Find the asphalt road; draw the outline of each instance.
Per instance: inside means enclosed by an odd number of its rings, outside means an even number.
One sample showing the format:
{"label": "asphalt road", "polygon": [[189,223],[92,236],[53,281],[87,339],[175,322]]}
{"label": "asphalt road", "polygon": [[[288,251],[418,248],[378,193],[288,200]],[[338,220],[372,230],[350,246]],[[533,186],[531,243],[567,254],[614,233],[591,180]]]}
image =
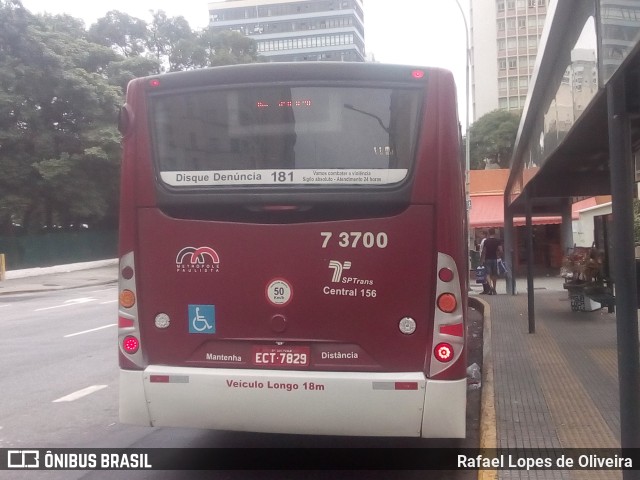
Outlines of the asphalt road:
{"label": "asphalt road", "polygon": [[[443,446],[442,441],[432,440],[417,442],[411,439],[385,439],[249,434],[192,429],[178,429],[129,426],[118,424],[118,376],[116,342],[116,285],[0,297],[1,358],[0,393],[0,448],[157,448],[162,447],[185,448],[213,448],[276,447],[290,449],[293,457],[300,448],[328,447],[347,448],[357,447],[371,449],[371,455],[380,454],[379,447],[412,447],[427,448]],[[190,472],[168,471],[126,472],[106,471],[0,471],[0,478],[23,479],[170,479],[195,478],[227,479],[342,478],[425,478],[425,471],[333,472],[232,471]],[[468,438],[463,442],[447,440],[445,446],[478,446],[479,391],[470,391],[469,395]],[[481,359],[481,343],[479,314],[473,312],[471,349],[469,363]],[[475,472],[430,472],[428,478],[475,478]]]}

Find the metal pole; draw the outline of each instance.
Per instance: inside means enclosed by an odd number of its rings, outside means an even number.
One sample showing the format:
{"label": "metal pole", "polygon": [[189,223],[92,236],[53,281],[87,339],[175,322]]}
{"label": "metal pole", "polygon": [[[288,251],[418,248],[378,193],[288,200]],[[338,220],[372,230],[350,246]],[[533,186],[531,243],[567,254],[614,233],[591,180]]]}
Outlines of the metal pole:
{"label": "metal pole", "polygon": [[[612,246],[615,252],[613,260],[613,277],[615,285],[620,407],[621,448],[640,448],[640,373],[638,325],[637,283],[635,264],[633,225],[633,189],[634,185],[633,162],[629,116],[626,111],[626,88],[623,77],[607,83],[607,96],[610,167],[613,217]],[[640,471],[623,471],[623,479],[640,478]]]}
{"label": "metal pole", "polygon": [[[469,91],[470,81],[470,64],[471,60],[470,51],[469,34],[468,25],[464,11],[458,0],[455,0],[463,19],[465,28],[466,56],[466,75],[465,106],[466,110],[465,114],[466,118],[465,127],[465,188],[467,215],[471,207],[470,196],[470,182],[469,178],[470,162],[470,135],[469,128],[470,122],[469,115],[470,95]],[[471,244],[470,239],[470,227],[468,226],[467,238],[468,248]]]}
{"label": "metal pole", "polygon": [[528,328],[529,333],[535,333],[535,314],[534,291],[533,269],[534,261],[533,236],[532,215],[532,202],[528,191],[526,194],[526,226],[527,238],[526,242],[527,254],[527,286],[528,308]]}
{"label": "metal pole", "polygon": [[513,224],[513,215],[509,209],[505,205],[504,210],[504,258],[507,263],[507,265],[509,272],[506,277],[506,293],[514,296],[517,292],[515,284],[515,274],[516,276],[514,257],[514,250],[513,246],[515,243],[515,230]]}

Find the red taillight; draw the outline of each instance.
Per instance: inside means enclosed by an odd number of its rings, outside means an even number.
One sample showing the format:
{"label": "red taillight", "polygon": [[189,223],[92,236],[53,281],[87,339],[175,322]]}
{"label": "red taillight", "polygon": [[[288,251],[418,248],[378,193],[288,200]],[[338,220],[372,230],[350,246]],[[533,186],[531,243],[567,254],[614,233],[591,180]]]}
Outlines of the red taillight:
{"label": "red taillight", "polygon": [[136,337],[129,335],[124,338],[123,343],[123,348],[125,352],[129,354],[133,354],[137,352],[140,346],[139,341]]}
{"label": "red taillight", "polygon": [[425,76],[425,72],[422,70],[413,70],[412,73],[412,77],[416,79],[420,79],[424,77]]}
{"label": "red taillight", "polygon": [[437,360],[443,363],[451,361],[454,357],[454,353],[452,345],[445,342],[437,344],[434,350],[434,355]]}
{"label": "red taillight", "polygon": [[438,273],[439,279],[444,282],[449,282],[453,280],[454,276],[454,274],[452,270],[448,268],[441,268]]}
{"label": "red taillight", "polygon": [[126,318],[119,316],[118,321],[118,328],[130,328],[134,326],[134,321],[135,320]]}
{"label": "red taillight", "polygon": [[437,305],[440,310],[446,313],[451,313],[455,311],[457,307],[457,302],[456,298],[453,294],[449,293],[444,293],[438,297],[437,301]]}
{"label": "red taillight", "polygon": [[133,278],[134,272],[133,268],[129,266],[127,266],[122,269],[121,274],[124,279],[129,280],[132,278]]}

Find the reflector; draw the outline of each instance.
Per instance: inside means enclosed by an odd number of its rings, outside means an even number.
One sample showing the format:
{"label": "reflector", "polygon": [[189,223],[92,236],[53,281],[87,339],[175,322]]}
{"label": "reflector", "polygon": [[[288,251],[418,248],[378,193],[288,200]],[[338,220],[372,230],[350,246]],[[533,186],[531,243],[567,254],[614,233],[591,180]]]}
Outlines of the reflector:
{"label": "reflector", "polygon": [[134,321],[135,320],[126,318],[119,316],[118,321],[118,328],[129,328],[134,326]]}

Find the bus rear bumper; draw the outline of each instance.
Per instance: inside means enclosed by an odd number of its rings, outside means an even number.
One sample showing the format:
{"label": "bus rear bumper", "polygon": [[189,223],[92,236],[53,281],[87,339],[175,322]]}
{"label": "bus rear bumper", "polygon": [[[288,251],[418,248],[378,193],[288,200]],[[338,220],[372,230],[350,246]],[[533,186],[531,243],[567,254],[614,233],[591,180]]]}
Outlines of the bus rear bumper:
{"label": "bus rear bumper", "polygon": [[179,367],[150,366],[144,371],[120,370],[120,422],[139,425],[186,427],[257,432],[326,435],[423,437],[428,438],[460,438],[465,437],[466,379],[447,381],[427,380],[422,372],[397,373],[327,372],[186,368]]}

